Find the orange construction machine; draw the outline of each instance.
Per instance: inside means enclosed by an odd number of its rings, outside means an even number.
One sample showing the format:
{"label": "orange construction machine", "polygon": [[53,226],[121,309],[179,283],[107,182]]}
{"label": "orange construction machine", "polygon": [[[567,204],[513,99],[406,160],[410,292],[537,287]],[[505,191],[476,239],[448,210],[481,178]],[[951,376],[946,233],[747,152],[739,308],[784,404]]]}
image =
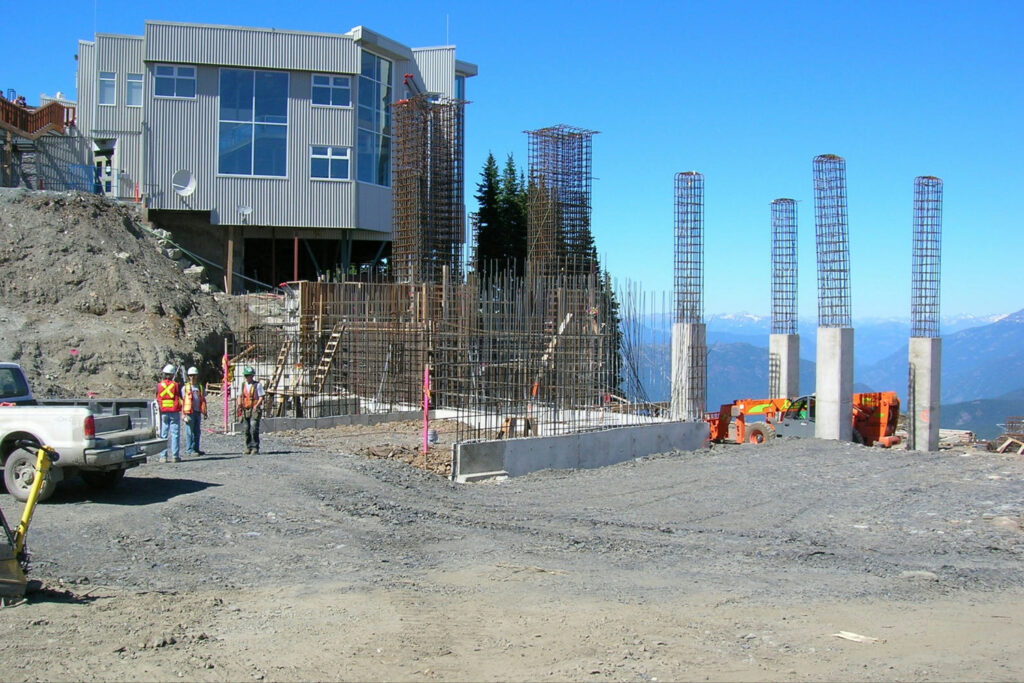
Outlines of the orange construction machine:
{"label": "orange construction machine", "polygon": [[[814,437],[815,427],[815,397],[811,395],[791,400],[783,398],[773,399],[743,399],[722,405],[720,411],[705,413],[705,421],[709,422],[711,440],[715,442],[760,443],[775,436]],[[890,447],[899,443],[900,439],[895,433],[898,420],[900,403],[895,392],[854,393],[852,415],[853,441],[869,446],[877,444],[883,447]]]}

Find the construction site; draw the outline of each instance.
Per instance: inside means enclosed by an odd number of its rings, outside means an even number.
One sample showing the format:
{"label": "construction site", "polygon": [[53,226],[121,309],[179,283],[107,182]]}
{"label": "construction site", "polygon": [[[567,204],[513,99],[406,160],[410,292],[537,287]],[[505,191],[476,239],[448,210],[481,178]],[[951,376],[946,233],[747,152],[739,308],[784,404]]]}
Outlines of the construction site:
{"label": "construction site", "polygon": [[[0,214],[4,226],[0,357],[21,363],[39,395],[148,396],[163,363],[196,365],[209,383],[210,412],[203,456],[134,469],[117,490],[97,492],[66,480],[39,512],[33,527],[32,590],[21,604],[0,610],[0,657],[4,679],[187,680],[998,680],[1023,678],[1024,596],[1019,568],[1024,551],[1024,463],[1016,454],[938,443],[940,179],[922,175],[915,196],[912,372],[898,449],[855,444],[845,160],[831,153],[813,159],[818,280],[817,423],[800,439],[777,438],[769,420],[759,443],[735,430],[744,410],[708,411],[704,289],[704,175],[694,170],[675,175],[674,290],[667,304],[631,285],[615,290],[598,263],[592,232],[592,130],[562,124],[529,131],[527,259],[523,273],[470,270],[464,226],[464,101],[413,94],[394,103],[393,230],[387,269],[329,280],[296,280],[240,293],[146,215],[144,201],[115,201],[73,188],[42,188],[13,137],[60,135],[74,120],[65,106],[45,124],[8,115],[4,184]],[[794,202],[772,202],[772,331],[768,395],[786,401],[799,396]],[[233,414],[243,366],[253,366],[267,393],[262,454],[244,457]],[[648,352],[658,314],[671,319],[668,366],[651,369]],[[669,401],[650,401],[651,373],[670,377]],[[729,434],[737,442],[709,443],[713,419]]]}

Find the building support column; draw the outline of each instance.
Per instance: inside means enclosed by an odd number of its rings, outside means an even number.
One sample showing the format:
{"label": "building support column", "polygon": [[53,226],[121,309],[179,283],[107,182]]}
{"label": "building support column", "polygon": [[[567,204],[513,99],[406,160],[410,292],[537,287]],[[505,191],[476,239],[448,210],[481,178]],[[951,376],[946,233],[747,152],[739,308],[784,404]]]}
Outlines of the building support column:
{"label": "building support column", "polygon": [[771,334],[769,341],[769,398],[795,398],[799,396],[799,334]]}
{"label": "building support column", "polygon": [[234,294],[233,285],[234,253],[235,233],[235,226],[229,225],[227,229],[226,255],[225,260],[226,265],[225,270],[225,293],[230,294]]}
{"label": "building support column", "polygon": [[852,441],[852,413],[854,330],[850,328],[819,327],[817,333],[816,403],[815,432],[816,438],[844,441]]}
{"label": "building support column", "polygon": [[908,421],[908,449],[920,451],[937,451],[939,442],[940,416],[941,339],[937,337],[910,337],[909,342],[909,371],[908,404],[906,410]]}
{"label": "building support column", "polygon": [[702,323],[675,323],[672,328],[671,367],[671,416],[673,420],[700,421],[704,418],[706,399],[706,326]]}

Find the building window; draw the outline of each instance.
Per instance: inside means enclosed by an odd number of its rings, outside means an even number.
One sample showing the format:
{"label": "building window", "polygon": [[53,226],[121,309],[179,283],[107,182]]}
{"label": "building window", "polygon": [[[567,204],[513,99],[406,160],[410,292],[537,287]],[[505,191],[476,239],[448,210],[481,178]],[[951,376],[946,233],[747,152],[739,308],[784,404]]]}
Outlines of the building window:
{"label": "building window", "polygon": [[142,106],[143,90],[143,74],[132,74],[130,73],[126,75],[126,106]]}
{"label": "building window", "polygon": [[383,186],[390,187],[391,109],[391,62],[363,50],[359,81],[358,108],[357,165],[358,180]]}
{"label": "building window", "polygon": [[288,90],[289,82],[288,73],[233,69],[220,69],[219,154],[218,172],[222,174],[282,177],[287,176]]}
{"label": "building window", "polygon": [[458,74],[455,79],[455,99],[462,100],[466,100],[466,77]]}
{"label": "building window", "polygon": [[313,105],[320,105],[342,107],[351,107],[351,81],[349,76],[337,76],[314,74],[312,78],[312,88],[311,97]]}
{"label": "building window", "polygon": [[196,67],[189,66],[156,65],[154,75],[154,94],[159,97],[195,98],[196,94]]}
{"label": "building window", "polygon": [[320,146],[311,146],[311,160],[310,173],[312,179],[350,180],[350,149],[346,147]]}
{"label": "building window", "polygon": [[99,96],[98,103],[101,105],[116,105],[116,72],[101,72],[99,74]]}

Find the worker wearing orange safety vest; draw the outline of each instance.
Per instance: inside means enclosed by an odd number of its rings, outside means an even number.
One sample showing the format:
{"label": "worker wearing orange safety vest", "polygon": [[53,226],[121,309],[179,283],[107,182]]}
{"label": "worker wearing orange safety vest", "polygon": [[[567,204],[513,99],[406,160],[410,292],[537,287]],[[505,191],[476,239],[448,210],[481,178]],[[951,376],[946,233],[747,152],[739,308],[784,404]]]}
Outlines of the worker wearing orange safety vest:
{"label": "worker wearing orange safety vest", "polygon": [[236,416],[242,419],[246,441],[246,454],[259,453],[260,443],[259,434],[260,422],[262,415],[262,406],[265,396],[265,391],[261,383],[255,379],[255,370],[250,366],[246,366],[243,371],[244,379],[236,410]]}
{"label": "worker wearing orange safety vest", "polygon": [[187,374],[189,382],[183,387],[183,398],[182,402],[185,425],[185,447],[186,455],[204,455],[200,448],[201,426],[203,419],[207,417],[207,406],[204,387],[199,383],[198,370],[195,366],[188,368]]}
{"label": "worker wearing orange safety vest", "polygon": [[160,438],[168,440],[168,448],[161,452],[159,459],[161,463],[167,462],[169,456],[175,462],[181,462],[179,452],[181,401],[181,393],[178,383],[173,379],[175,372],[175,366],[168,364],[162,369],[163,379],[157,384],[156,399],[160,414]]}

